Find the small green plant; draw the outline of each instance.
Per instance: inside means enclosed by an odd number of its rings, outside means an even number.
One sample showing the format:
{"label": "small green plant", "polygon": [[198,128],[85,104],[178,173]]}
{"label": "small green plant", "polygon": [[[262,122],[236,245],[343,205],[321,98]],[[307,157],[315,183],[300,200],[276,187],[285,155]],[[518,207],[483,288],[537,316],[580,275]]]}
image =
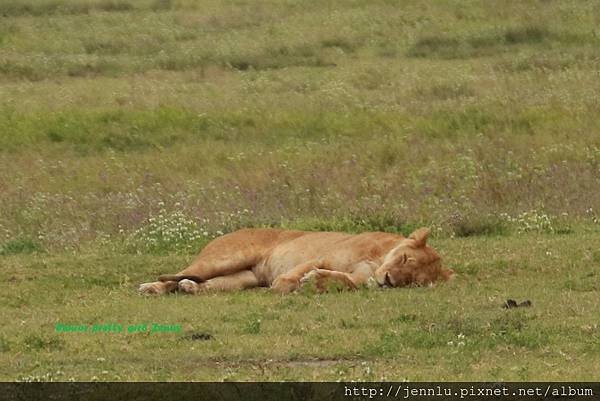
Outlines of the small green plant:
{"label": "small green plant", "polygon": [[8,339],[7,340],[4,336],[0,336],[0,353],[6,352],[10,350],[11,348],[11,344]]}
{"label": "small green plant", "polygon": [[40,244],[28,238],[15,238],[17,239],[10,240],[0,245],[0,256],[6,255],[19,254],[30,254],[35,252],[39,252],[44,251]]}
{"label": "small green plant", "polygon": [[63,339],[59,337],[42,334],[31,334],[24,338],[24,344],[28,349],[36,351],[43,350],[50,351],[54,351],[63,349],[65,344]]}
{"label": "small green plant", "polygon": [[261,331],[261,319],[253,317],[246,323],[246,324],[243,329],[243,333],[248,334],[259,334]]}
{"label": "small green plant", "polygon": [[390,322],[395,323],[408,323],[413,322],[417,320],[417,315],[413,314],[406,314],[404,313],[390,319]]}

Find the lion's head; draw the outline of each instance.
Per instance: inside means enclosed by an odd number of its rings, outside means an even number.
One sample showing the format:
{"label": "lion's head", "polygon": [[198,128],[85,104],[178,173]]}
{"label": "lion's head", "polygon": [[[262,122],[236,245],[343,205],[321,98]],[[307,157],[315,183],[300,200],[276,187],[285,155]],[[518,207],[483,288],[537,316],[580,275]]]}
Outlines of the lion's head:
{"label": "lion's head", "polygon": [[429,228],[421,228],[414,231],[408,238],[404,239],[386,255],[382,264],[375,272],[375,279],[380,286],[398,287],[412,285],[428,285],[433,283],[438,280],[447,280],[453,277],[454,272],[450,269],[444,268],[441,263],[441,259],[435,250],[426,244],[427,239],[430,233]]}

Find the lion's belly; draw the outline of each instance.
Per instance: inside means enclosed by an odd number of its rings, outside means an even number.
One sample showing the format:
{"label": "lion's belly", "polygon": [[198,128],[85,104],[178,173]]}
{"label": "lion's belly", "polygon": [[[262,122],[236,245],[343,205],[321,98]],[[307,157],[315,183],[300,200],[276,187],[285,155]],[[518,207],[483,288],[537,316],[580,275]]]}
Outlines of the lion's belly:
{"label": "lion's belly", "polygon": [[[324,258],[340,266],[348,266],[354,262],[359,257],[346,242],[353,236],[348,234],[340,233],[311,233],[301,237],[277,246],[271,250],[268,255],[255,266],[253,270],[261,285],[268,286],[280,275],[285,273],[291,270],[295,267],[303,263]],[[329,260],[333,257],[335,260]]]}
{"label": "lion's belly", "polygon": [[255,266],[253,270],[259,282],[259,286],[270,286],[276,277],[292,269],[295,265],[278,260],[265,259]]}
{"label": "lion's belly", "polygon": [[253,270],[259,281],[260,285],[269,287],[276,277],[291,270],[296,266],[307,261],[315,259],[315,257],[310,257],[308,254],[306,257],[302,257],[295,255],[274,255],[263,260],[256,265]]}

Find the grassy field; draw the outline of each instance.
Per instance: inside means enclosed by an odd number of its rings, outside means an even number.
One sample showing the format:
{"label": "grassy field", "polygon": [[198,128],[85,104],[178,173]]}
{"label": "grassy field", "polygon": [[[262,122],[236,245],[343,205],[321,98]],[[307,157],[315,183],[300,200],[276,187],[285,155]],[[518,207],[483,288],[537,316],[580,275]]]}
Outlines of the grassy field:
{"label": "grassy field", "polygon": [[[600,348],[600,110],[600,3],[593,1],[373,1],[5,0],[0,3],[0,279],[5,289],[1,294],[0,379],[7,380],[403,380],[599,380]],[[240,227],[269,226],[316,230],[409,232],[420,225],[433,228],[432,243],[458,278],[439,287],[317,295],[305,292],[282,298],[264,290],[193,297],[144,298],[134,292],[138,283],[181,269],[208,240]],[[153,323],[182,326],[178,333],[57,333],[56,323],[89,325]],[[500,307],[507,298],[531,299],[533,307],[507,310]]]}
{"label": "grassy field", "polygon": [[[434,288],[374,290],[316,295],[306,291],[287,296],[276,295],[265,289],[240,293],[193,296],[142,297],[135,295],[133,285],[187,261],[183,256],[116,255],[111,253],[89,253],[76,255],[12,256],[4,258],[1,278],[12,291],[1,294],[4,325],[0,345],[0,377],[5,380],[405,380],[597,380],[600,367],[598,293],[600,289],[600,251],[592,246],[600,241],[599,232],[576,235],[525,235],[521,237],[481,237],[437,240],[433,243],[460,274],[454,281]],[[56,323],[88,325],[88,332],[56,333]],[[533,301],[531,308],[504,309],[500,306],[509,298]],[[91,332],[95,324],[121,324],[123,332]],[[152,324],[181,325],[180,332],[149,332]],[[147,323],[146,331],[128,333],[128,327]]]}

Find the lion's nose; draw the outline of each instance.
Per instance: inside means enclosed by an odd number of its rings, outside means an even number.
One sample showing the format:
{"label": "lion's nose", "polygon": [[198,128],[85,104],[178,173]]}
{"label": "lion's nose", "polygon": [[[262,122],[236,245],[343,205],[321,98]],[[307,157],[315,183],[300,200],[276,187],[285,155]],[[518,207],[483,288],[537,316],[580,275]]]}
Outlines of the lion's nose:
{"label": "lion's nose", "polygon": [[390,287],[393,287],[389,273],[390,272],[386,272],[385,277],[385,284]]}

